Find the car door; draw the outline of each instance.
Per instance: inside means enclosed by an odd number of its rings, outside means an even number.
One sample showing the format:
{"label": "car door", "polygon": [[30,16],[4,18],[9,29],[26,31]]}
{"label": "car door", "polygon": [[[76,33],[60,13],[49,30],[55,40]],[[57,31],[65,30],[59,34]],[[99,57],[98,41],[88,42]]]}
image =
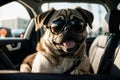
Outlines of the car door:
{"label": "car door", "polygon": [[[26,56],[34,52],[35,52],[36,40],[37,39],[33,36],[37,34],[35,34],[34,30],[35,30],[34,27],[34,22],[32,18],[35,16],[35,12],[31,11],[30,5],[28,8],[28,5],[23,2],[14,1],[12,2],[11,2],[0,7],[0,53],[4,55],[7,59],[8,60],[12,63],[15,68],[15,69],[19,69],[19,66],[20,64]],[[1,61],[0,63],[4,65],[5,61],[6,62],[6,58],[2,63]],[[0,56],[0,57],[4,57],[2,56]],[[33,35],[32,33],[33,33],[34,33]],[[31,37],[31,33],[32,35]]]}

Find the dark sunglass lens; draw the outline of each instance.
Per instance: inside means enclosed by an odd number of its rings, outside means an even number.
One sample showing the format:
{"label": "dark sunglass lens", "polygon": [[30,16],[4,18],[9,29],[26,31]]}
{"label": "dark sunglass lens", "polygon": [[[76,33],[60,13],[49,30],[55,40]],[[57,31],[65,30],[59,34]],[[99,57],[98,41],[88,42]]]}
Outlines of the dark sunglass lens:
{"label": "dark sunglass lens", "polygon": [[59,33],[61,29],[60,26],[53,24],[52,23],[51,28],[52,33],[56,34]]}
{"label": "dark sunglass lens", "polygon": [[72,19],[70,23],[74,28],[76,31],[80,32],[84,29],[83,28],[85,25],[83,21],[79,19],[74,19],[76,18]]}
{"label": "dark sunglass lens", "polygon": [[51,29],[52,33],[56,34],[60,32],[63,28],[63,23],[64,25],[63,21],[59,20],[55,21],[54,20],[52,24],[51,25]]}

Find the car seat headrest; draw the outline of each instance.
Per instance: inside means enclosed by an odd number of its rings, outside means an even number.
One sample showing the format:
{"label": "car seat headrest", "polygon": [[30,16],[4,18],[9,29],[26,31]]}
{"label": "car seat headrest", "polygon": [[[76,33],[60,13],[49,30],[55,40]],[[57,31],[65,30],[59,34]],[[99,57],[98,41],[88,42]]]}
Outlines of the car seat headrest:
{"label": "car seat headrest", "polygon": [[110,11],[106,14],[104,23],[103,24],[103,31],[109,33],[119,33],[120,31],[120,11],[118,10],[113,10],[111,11]]}

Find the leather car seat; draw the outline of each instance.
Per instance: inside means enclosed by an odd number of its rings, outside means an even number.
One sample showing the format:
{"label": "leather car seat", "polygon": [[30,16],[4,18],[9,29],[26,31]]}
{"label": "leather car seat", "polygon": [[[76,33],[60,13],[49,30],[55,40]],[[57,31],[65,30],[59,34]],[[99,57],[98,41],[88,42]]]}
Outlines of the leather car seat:
{"label": "leather car seat", "polygon": [[[119,71],[120,67],[120,53],[119,55],[120,51],[119,49],[120,45],[119,47],[120,41],[119,43],[120,39],[119,37],[120,35],[119,36],[120,28],[120,11],[118,10],[114,10],[110,11],[106,14],[104,23],[102,28],[105,34],[103,35],[98,36],[93,42],[90,48],[89,53],[89,57],[91,65],[92,72],[95,74],[102,74],[106,72],[108,74],[114,74],[113,71],[115,72]],[[108,70],[108,72],[106,68],[105,69],[106,65],[105,65],[101,64],[103,63],[107,64],[107,65],[108,66],[106,67],[111,66]],[[105,59],[107,55],[108,58],[109,56],[108,61],[107,63],[105,62],[104,61],[104,57]],[[116,70],[116,66],[118,67]],[[111,50],[113,49],[116,51]],[[117,36],[118,38],[115,37]],[[113,44],[114,43],[116,44]],[[115,57],[112,57],[113,56]]]}

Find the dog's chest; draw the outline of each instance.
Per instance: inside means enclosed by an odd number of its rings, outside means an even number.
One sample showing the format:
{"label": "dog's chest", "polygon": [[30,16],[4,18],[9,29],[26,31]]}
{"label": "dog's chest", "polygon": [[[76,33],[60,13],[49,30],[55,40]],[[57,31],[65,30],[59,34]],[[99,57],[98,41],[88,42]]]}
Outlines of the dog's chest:
{"label": "dog's chest", "polygon": [[58,61],[54,59],[49,59],[39,53],[38,53],[35,58],[32,68],[32,72],[48,73],[64,73],[65,72],[72,67],[74,63],[74,59],[69,58],[65,58],[61,59]]}
{"label": "dog's chest", "polygon": [[66,58],[62,60],[61,60],[60,64],[59,64],[56,66],[54,66],[54,72],[59,73],[64,73],[65,72],[73,66],[74,61],[75,60]]}

